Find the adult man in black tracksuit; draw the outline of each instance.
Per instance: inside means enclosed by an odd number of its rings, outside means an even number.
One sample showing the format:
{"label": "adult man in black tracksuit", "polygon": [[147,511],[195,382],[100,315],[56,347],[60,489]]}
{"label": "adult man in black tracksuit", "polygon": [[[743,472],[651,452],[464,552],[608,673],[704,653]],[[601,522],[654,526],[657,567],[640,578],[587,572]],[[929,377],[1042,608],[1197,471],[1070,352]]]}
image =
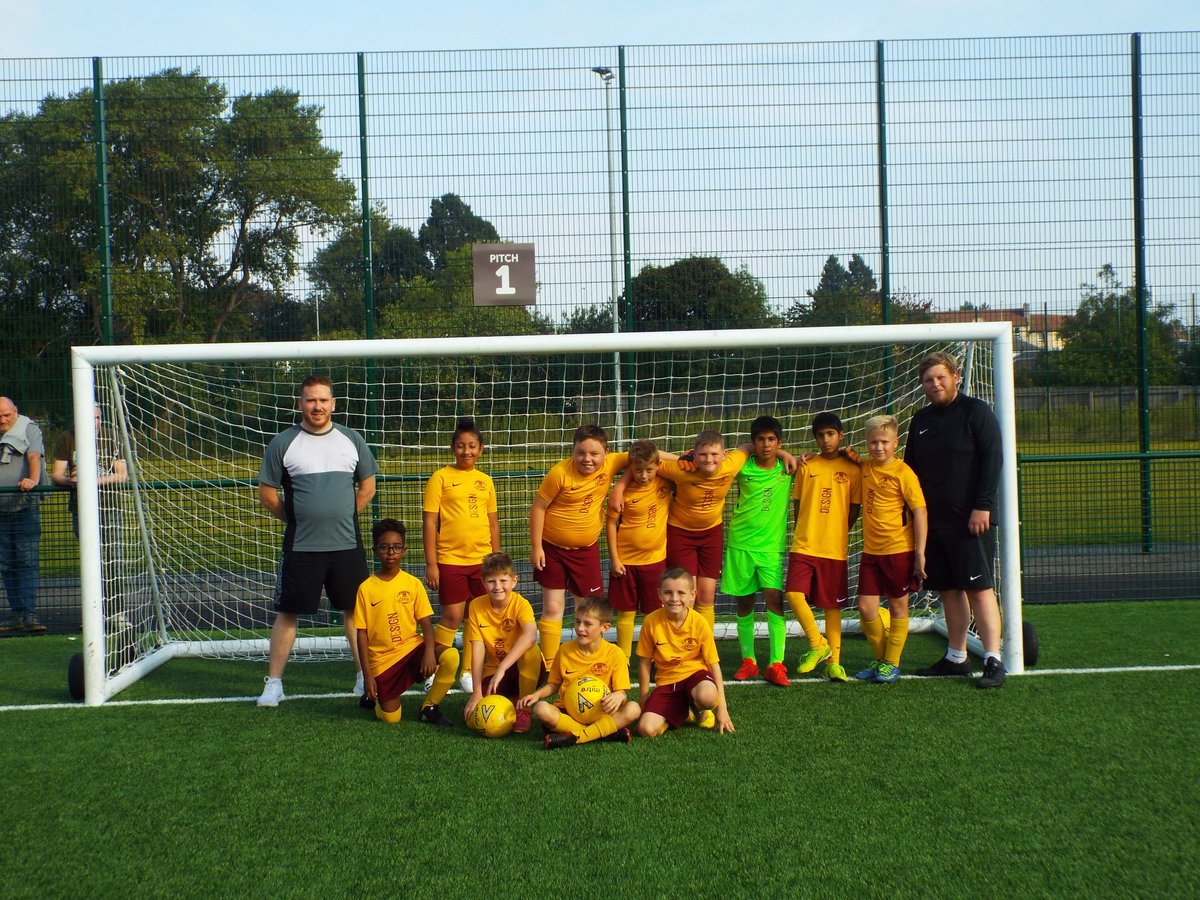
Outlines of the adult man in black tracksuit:
{"label": "adult man in black tracksuit", "polygon": [[917,676],[970,676],[973,670],[966,651],[969,621],[972,614],[986,655],[980,688],[1000,687],[1006,675],[1000,656],[1001,618],[994,587],[995,528],[999,479],[1002,462],[1000,430],[996,416],[984,401],[960,393],[961,376],[956,359],[946,353],[932,353],[919,365],[920,384],[930,404],[912,416],[903,459],[917,474],[928,505],[929,531],[926,553],[926,587],[940,592],[948,633],[947,655],[930,667],[916,671]]}

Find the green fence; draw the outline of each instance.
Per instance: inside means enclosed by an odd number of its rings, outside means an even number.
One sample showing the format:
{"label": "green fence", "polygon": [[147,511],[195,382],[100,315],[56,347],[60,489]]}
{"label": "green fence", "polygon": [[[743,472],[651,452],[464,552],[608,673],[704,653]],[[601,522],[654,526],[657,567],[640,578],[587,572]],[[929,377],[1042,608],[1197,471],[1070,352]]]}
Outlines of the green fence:
{"label": "green fence", "polygon": [[[1141,484],[1161,469],[1179,472],[1155,505],[1197,509],[1195,464],[1155,455],[1198,450],[1200,227],[1200,33],[998,39],[213,57],[0,60],[0,297],[4,318],[0,387],[53,436],[69,418],[68,349],[72,344],[457,335],[659,329],[990,319],[1012,321],[1017,339],[1021,450],[1037,460],[1022,468],[1023,497],[1061,492],[1043,473],[1107,473],[1078,455],[1136,453]],[[535,244],[539,300],[533,308],[480,308],[471,302],[469,243],[485,239]],[[1177,524],[1179,544],[1196,550],[1200,535],[1194,516]],[[1041,547],[1042,525],[1026,521],[1027,547]],[[1035,600],[1094,596],[1065,586]],[[70,568],[56,548],[46,554],[51,571]],[[1048,526],[1045,547],[1071,546]]]}

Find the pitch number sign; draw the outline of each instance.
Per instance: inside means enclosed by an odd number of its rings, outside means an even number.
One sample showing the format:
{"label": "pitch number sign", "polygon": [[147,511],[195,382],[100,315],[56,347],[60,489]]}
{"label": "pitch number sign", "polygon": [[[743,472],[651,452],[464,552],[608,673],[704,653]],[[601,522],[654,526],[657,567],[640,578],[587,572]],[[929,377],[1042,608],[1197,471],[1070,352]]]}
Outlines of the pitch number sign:
{"label": "pitch number sign", "polygon": [[534,305],[536,292],[534,244],[516,243],[475,243],[473,247],[473,282],[474,304],[478,306],[521,305]]}

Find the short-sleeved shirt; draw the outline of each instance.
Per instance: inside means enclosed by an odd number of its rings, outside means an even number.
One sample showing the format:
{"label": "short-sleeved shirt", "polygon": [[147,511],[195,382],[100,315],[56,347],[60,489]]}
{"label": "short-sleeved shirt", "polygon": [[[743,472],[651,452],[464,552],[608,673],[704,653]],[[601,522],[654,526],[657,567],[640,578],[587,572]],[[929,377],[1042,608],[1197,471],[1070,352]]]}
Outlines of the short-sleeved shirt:
{"label": "short-sleeved shirt", "polygon": [[491,540],[490,514],[496,514],[498,509],[494,483],[490,476],[476,469],[462,470],[451,464],[435,471],[426,483],[423,505],[423,512],[437,514],[437,562],[451,565],[476,565],[492,551]]}
{"label": "short-sleeved shirt", "polygon": [[590,676],[602,682],[612,691],[628,691],[631,686],[628,661],[621,649],[606,640],[601,641],[596,651],[590,655],[583,652],[576,639],[562,644],[552,664],[548,679],[552,683],[566,685],[584,676]]}
{"label": "short-sleeved shirt", "polygon": [[852,504],[862,505],[862,478],[859,465],[840,455],[832,460],[817,456],[809,459],[796,475],[791,497],[799,503],[791,548],[791,552],[827,559],[848,560],[849,509]]}
{"label": "short-sleeved shirt", "polygon": [[[26,419],[25,439],[29,442],[23,453],[19,452],[12,445],[6,444],[0,445],[0,458],[7,461],[0,464],[0,486],[16,487],[21,480],[31,477],[29,454],[37,454],[42,457],[40,463],[43,468],[46,464],[44,442],[40,429],[34,422]],[[0,495],[0,512],[9,513],[17,513],[37,508],[39,496],[36,492],[13,492]],[[17,421],[18,425],[26,417],[21,416]]]}
{"label": "short-sleeved shirt", "polygon": [[696,471],[685,472],[680,469],[677,462],[665,460],[660,464],[658,474],[676,484],[675,498],[672,503],[668,520],[669,524],[690,531],[703,531],[722,524],[725,497],[733,484],[733,480],[748,459],[747,454],[739,449],[728,452],[716,473],[709,478]]}
{"label": "short-sleeved shirt", "polygon": [[753,458],[749,458],[735,477],[738,494],[737,503],[729,521],[726,546],[730,549],[753,553],[769,553],[782,551],[786,542],[787,512],[791,480],[782,461],[777,460],[771,469],[762,469]]}
{"label": "short-sleeved shirt", "polygon": [[926,507],[925,499],[916,475],[902,460],[895,458],[882,467],[867,459],[862,464],[862,511],[864,544],[863,552],[881,556],[913,551],[915,546],[912,525],[911,510]]}
{"label": "short-sleeved shirt", "polygon": [[359,586],[354,613],[355,628],[367,632],[369,665],[372,676],[381,674],[421,644],[424,639],[418,625],[421,618],[432,617],[433,612],[426,590],[419,580],[407,572],[398,571],[392,579],[385,580],[373,574]]}
{"label": "short-sleeved shirt", "polygon": [[302,552],[318,552],[351,549],[361,546],[357,525],[355,484],[378,474],[378,466],[367,444],[357,432],[336,423],[327,431],[315,435],[296,424],[275,437],[267,447],[258,479],[261,484],[283,490],[286,522],[284,549]]}
{"label": "short-sleeved shirt", "polygon": [[666,529],[673,492],[672,484],[664,479],[656,477],[649,484],[643,485],[632,483],[625,489],[623,509],[619,513],[615,510],[609,511],[609,518],[618,520],[617,549],[620,561],[627,565],[649,565],[664,560],[666,556]]}
{"label": "short-sleeved shirt", "polygon": [[522,633],[524,624],[535,622],[532,606],[520,593],[513,590],[504,609],[494,610],[490,597],[485,595],[474,599],[469,603],[464,637],[468,641],[481,641],[485,648],[483,675],[489,677],[494,674],[500,662],[505,659]]}
{"label": "short-sleeved shirt", "polygon": [[544,541],[569,549],[587,547],[596,543],[604,526],[605,500],[614,474],[628,466],[628,453],[609,453],[598,470],[590,475],[580,474],[572,458],[565,459],[554,466],[543,479],[537,493],[538,498],[547,504],[542,537]]}
{"label": "short-sleeved shirt", "polygon": [[638,657],[651,659],[655,666],[655,683],[660,686],[680,682],[697,672],[706,670],[719,659],[711,627],[701,615],[690,609],[682,625],[677,627],[669,621],[665,608],[648,614],[643,621],[637,648]]}

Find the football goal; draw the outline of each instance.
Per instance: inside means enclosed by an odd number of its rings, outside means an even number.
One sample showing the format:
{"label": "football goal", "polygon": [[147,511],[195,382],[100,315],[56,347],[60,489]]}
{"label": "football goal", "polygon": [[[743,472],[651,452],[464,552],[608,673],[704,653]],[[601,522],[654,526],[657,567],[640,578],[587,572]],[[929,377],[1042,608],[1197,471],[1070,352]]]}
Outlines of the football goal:
{"label": "football goal", "polygon": [[[750,420],[766,412],[782,420],[785,447],[797,453],[812,446],[810,421],[822,409],[840,414],[852,445],[863,446],[862,424],[872,415],[890,411],[905,429],[913,412],[925,403],[915,372],[919,359],[935,349],[950,352],[964,364],[964,391],[991,402],[1000,420],[1006,464],[1001,475],[999,581],[1004,613],[1005,663],[1010,672],[1022,672],[1019,550],[1011,330],[1007,324],[965,324],[320,342],[76,347],[72,359],[78,471],[84,700],[98,705],[170,658],[181,656],[265,658],[283,526],[258,505],[256,479],[264,449],[273,436],[296,421],[298,384],[310,372],[328,373],[334,384],[336,420],[361,432],[381,464],[376,497],[359,522],[365,536],[374,518],[397,517],[409,528],[406,567],[420,577],[424,569],[420,524],[424,482],[434,470],[451,462],[449,439],[458,416],[474,416],[487,445],[479,466],[496,481],[503,546],[519,564],[521,588],[537,607],[540,595],[529,574],[528,517],[531,501],[546,470],[571,452],[571,436],[578,425],[593,421],[608,429],[611,450],[625,449],[634,438],[650,438],[663,448],[682,453],[701,429],[717,429],[731,447],[747,441]],[[296,659],[347,655],[341,622],[325,609],[302,620]],[[914,605],[914,622],[937,628],[939,604],[929,593]],[[99,486],[96,472],[123,457],[129,476],[125,483]],[[718,597],[718,636],[733,635],[730,598]],[[852,540],[851,589],[858,551],[858,528]],[[102,408],[103,431],[97,434],[92,405]]]}

